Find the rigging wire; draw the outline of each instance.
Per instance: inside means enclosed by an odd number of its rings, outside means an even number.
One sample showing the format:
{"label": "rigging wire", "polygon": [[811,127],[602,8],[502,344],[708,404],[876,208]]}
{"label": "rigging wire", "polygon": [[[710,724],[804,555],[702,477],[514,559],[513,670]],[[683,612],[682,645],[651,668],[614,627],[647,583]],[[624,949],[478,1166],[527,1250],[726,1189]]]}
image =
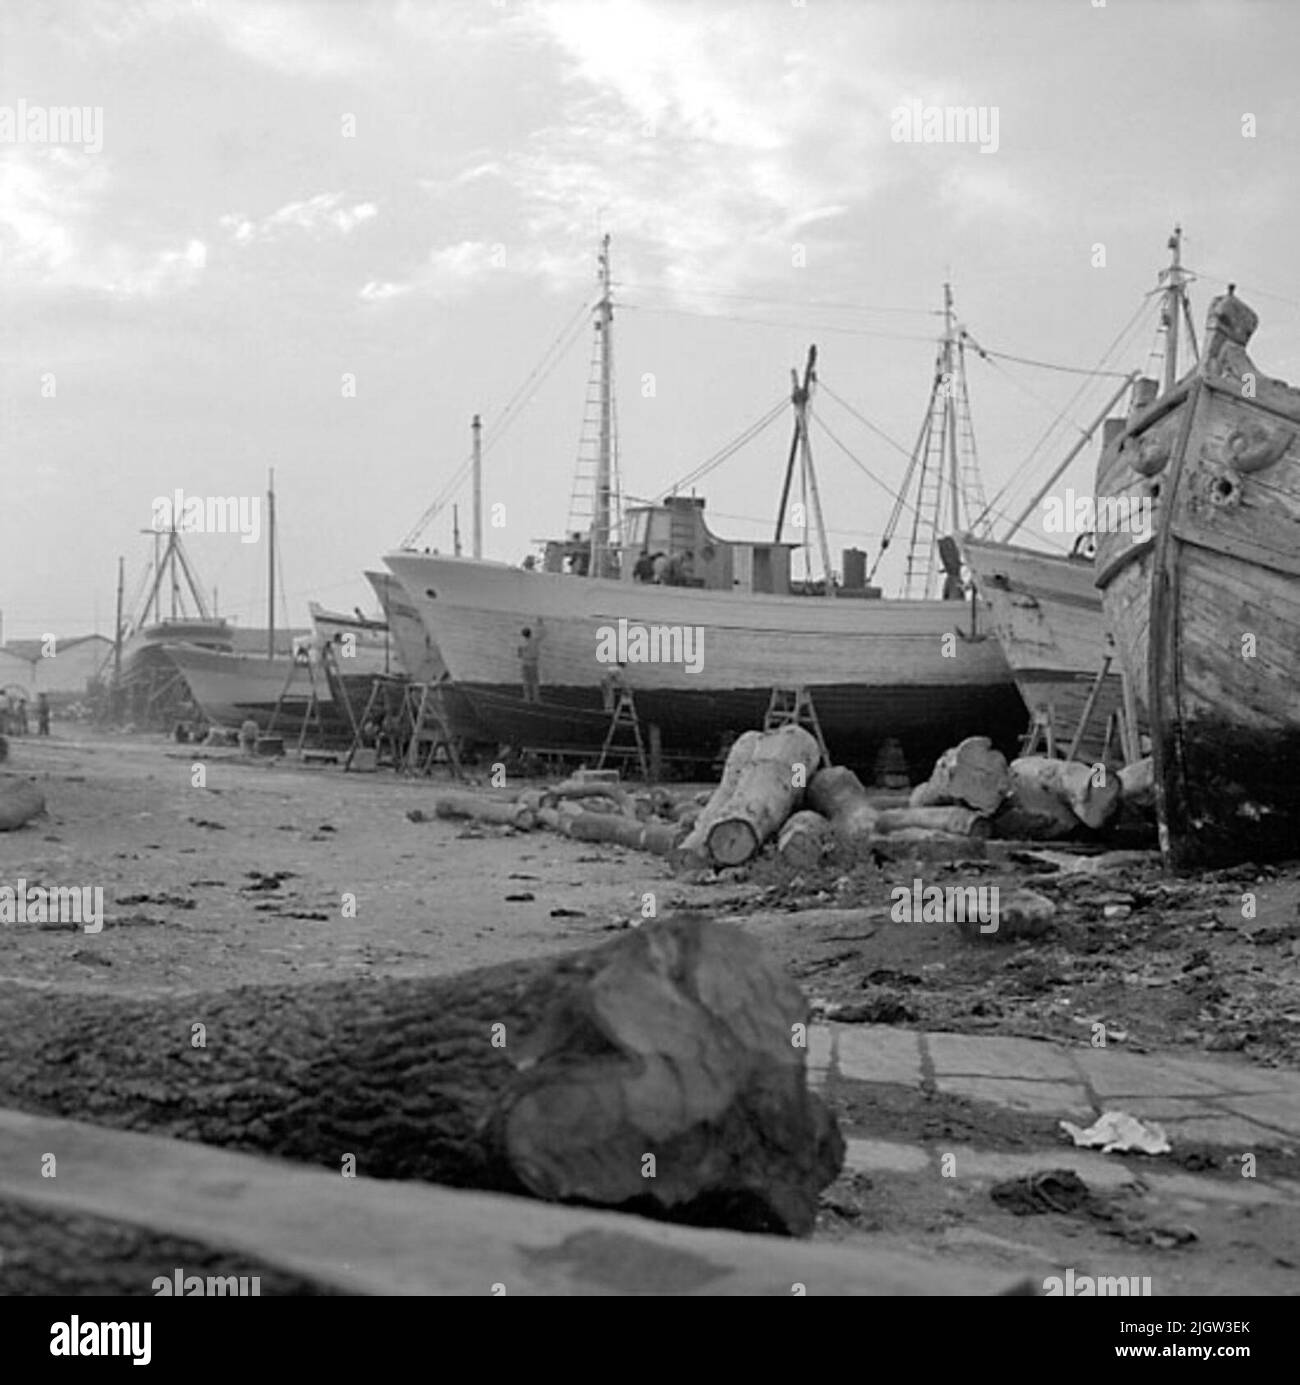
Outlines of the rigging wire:
{"label": "rigging wire", "polygon": [[[1021,485],[1039,454],[1066,414],[1086,392],[1091,379],[1087,379],[1080,384],[1022,462],[1002,486],[977,519],[977,524],[992,514],[1005,518],[1003,507],[1012,488]],[[1103,353],[1098,362],[1098,371],[1118,351],[1152,308],[1151,299],[1144,297],[1130,318]]]}
{"label": "rigging wire", "polygon": [[672,494],[695,484],[759,435],[781,415],[789,402],[788,395],[784,395],[758,419],[749,425],[739,434],[692,470],[670,485],[659,489],[657,495]]}
{"label": "rigging wire", "polygon": [[[582,304],[571,317],[528,375],[497,414],[482,450],[485,457],[519,416],[528,403],[573,345],[583,321],[595,305],[589,301]],[[402,541],[401,548],[410,547],[458,491],[472,470],[474,456],[471,452],[429,505]]]}

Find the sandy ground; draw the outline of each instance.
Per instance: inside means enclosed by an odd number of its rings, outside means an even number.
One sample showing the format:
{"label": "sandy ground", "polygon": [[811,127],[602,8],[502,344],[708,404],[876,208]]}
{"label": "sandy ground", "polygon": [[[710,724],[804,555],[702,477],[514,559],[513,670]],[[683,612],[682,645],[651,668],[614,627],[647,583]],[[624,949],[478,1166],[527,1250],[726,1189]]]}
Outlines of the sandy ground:
{"label": "sandy ground", "polygon": [[[1031,884],[1054,901],[1058,916],[1048,936],[1015,946],[973,945],[952,929],[898,925],[888,918],[893,872],[870,862],[798,879],[770,863],[701,880],[677,879],[662,860],[646,854],[485,826],[407,819],[408,809],[428,809],[441,783],[245,759],[150,737],[105,736],[58,724],[51,740],[14,739],[5,772],[36,777],[46,793],[50,815],[0,838],[0,883],[102,886],[106,921],[100,934],[32,925],[1,928],[0,1011],[6,987],[103,990],[127,997],[261,982],[434,974],[590,945],[629,923],[652,893],[658,914],[684,909],[736,920],[762,937],[799,979],[815,1007],[861,1022],[1083,1041],[1081,1028],[1102,1019],[1128,1047],[1226,1051],[1260,1065],[1295,1067],[1300,1045],[1300,873],[1246,870],[1193,880],[1167,880],[1150,861],[1104,876],[1070,874],[1010,855],[960,869],[963,883]],[[1037,1261],[1082,1264],[1088,1254],[1114,1254],[1114,1230],[1089,1219],[1010,1218],[980,1190],[850,1170],[828,1191],[818,1236],[971,1255],[1004,1273]],[[1196,1216],[1200,1249],[1156,1256],[1156,1269],[1180,1292],[1295,1292],[1300,1213],[1191,1195],[1146,1201],[1147,1214]],[[1052,1122],[929,1094],[832,1086],[826,1093],[848,1134],[902,1142],[945,1138],[1001,1153],[1040,1152],[1060,1140]],[[1220,1152],[1181,1150],[1179,1165],[1230,1189],[1231,1171]],[[1264,1171],[1300,1191],[1300,1157],[1282,1151]],[[1127,1249],[1134,1270],[1151,1273],[1151,1252]],[[1253,917],[1241,916],[1244,891],[1259,897]],[[59,1283],[52,1250],[41,1283]],[[949,868],[934,866],[926,874],[942,884]]]}

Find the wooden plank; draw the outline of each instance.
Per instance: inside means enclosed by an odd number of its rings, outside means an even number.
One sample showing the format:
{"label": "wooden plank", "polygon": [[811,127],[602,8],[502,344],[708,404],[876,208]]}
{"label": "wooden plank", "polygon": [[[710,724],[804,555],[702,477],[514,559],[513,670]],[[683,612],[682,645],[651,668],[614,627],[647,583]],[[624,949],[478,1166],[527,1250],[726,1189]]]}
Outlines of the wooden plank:
{"label": "wooden plank", "polygon": [[[414,1295],[506,1293],[568,1295],[651,1294],[718,1295],[769,1294],[789,1296],[797,1283],[821,1295],[980,1294],[1032,1291],[1025,1279],[890,1247],[862,1250],[769,1237],[671,1226],[634,1217],[416,1183],[354,1178],[195,1144],[0,1109],[0,1196],[53,1211],[97,1216],[224,1248],[349,1293]],[[142,1266],[142,1294],[156,1274],[170,1275],[174,1266]],[[57,1178],[42,1177],[42,1160],[51,1153],[57,1157]]]}

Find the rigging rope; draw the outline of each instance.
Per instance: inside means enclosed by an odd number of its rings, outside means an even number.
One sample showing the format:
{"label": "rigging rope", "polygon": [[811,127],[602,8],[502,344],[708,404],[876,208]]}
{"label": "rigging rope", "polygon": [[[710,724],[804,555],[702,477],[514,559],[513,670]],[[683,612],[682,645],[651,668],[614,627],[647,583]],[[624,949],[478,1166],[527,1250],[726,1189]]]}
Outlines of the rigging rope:
{"label": "rigging rope", "polygon": [[[577,338],[583,320],[595,305],[592,301],[581,305],[544,353],[536,365],[499,412],[482,448],[482,456],[486,456],[519,416],[522,410],[556,367]],[[437,495],[399,545],[404,548],[412,546],[418,537],[457,492],[473,468],[472,451]],[[527,390],[529,399],[522,399]]]}

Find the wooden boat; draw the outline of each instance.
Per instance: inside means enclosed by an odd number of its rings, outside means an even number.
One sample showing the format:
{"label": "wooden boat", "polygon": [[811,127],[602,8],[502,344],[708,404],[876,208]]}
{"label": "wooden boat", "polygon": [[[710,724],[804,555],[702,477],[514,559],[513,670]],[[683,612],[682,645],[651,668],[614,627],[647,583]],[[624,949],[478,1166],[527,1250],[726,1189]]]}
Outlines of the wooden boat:
{"label": "wooden boat", "polygon": [[[304,646],[296,656],[247,655],[182,643],[164,645],[167,654],[186,681],[194,700],[210,723],[237,729],[246,720],[254,720],[263,731],[269,728],[274,717],[276,730],[295,735],[301,729],[312,687],[306,667],[311,652]],[[321,669],[312,670],[320,721],[325,732],[340,737],[346,729],[346,717],[334,702]],[[281,699],[287,688],[290,694],[281,707]]]}
{"label": "wooden boat", "polygon": [[1051,726],[1056,751],[1091,762],[1102,756],[1111,715],[1122,707],[1122,683],[1117,653],[1106,626],[1101,597],[1096,588],[1094,562],[1091,553],[1053,554],[1014,544],[967,536],[961,541],[961,553],[988,608],[992,627],[1008,660],[1025,705],[1041,724]]}
{"label": "wooden boat", "polygon": [[[647,741],[668,756],[708,763],[735,734],[762,725],[774,694],[808,693],[833,758],[871,773],[878,753],[895,739],[914,774],[924,776],[942,750],[967,734],[986,734],[1013,749],[1026,715],[1006,660],[946,559],[939,572],[939,506],[963,497],[973,468],[954,455],[959,428],[946,382],[960,372],[960,337],[946,285],[945,320],[926,423],[908,472],[928,498],[917,506],[908,566],[909,597],[889,600],[865,580],[865,554],[846,550],[843,580],[834,580],[809,440],[808,403],[817,380],[815,347],[791,393],[795,422],[774,538],[765,542],[724,540],[705,523],[703,498],[679,495],[627,509],[617,538],[612,520],[612,304],[607,236],[600,257],[603,292],[596,306],[599,414],[590,529],[547,544],[541,571],[482,560],[478,432],[475,428],[474,559],[401,549],[384,559],[449,670],[453,733],[519,749],[598,752],[610,733],[619,684],[630,693]],[[809,527],[819,541],[822,578],[798,583],[791,575],[792,553],[803,545],[780,540],[788,501],[797,476],[811,508]],[[669,568],[651,580],[650,560],[658,553]],[[905,507],[901,496],[885,533],[891,534]],[[939,579],[949,600],[929,596]],[[909,594],[920,569],[921,596]]]}
{"label": "wooden boat", "polygon": [[346,704],[353,726],[359,726],[370,703],[376,679],[406,678],[400,667],[386,621],[365,617],[359,611],[353,614],[331,611],[314,602],[308,602],[312,622],[314,651],[318,654],[327,647],[330,651],[330,659],[321,663],[333,701],[341,708]]}
{"label": "wooden boat", "polygon": [[[730,735],[762,724],[773,688],[807,688],[832,753],[839,762],[870,768],[886,738],[899,739],[908,763],[923,775],[946,747],[967,734],[986,734],[1013,745],[1026,714],[997,640],[966,632],[975,614],[965,601],[883,599],[847,589],[834,598],[795,595],[789,587],[790,544],[731,544],[708,531],[699,498],[670,497],[663,505],[631,510],[628,556],[644,547],[639,535],[675,532],[686,548],[701,556],[699,586],[682,587],[635,581],[626,560],[624,578],[583,578],[467,558],[399,552],[384,559],[431,632],[480,725],[502,744],[539,749],[599,750],[610,725],[611,675],[616,672],[633,694],[640,721],[658,728],[665,754],[710,760]],[[638,629],[698,634],[698,663],[637,659],[631,644]],[[539,701],[526,700],[519,650],[526,628],[537,641]],[[620,664],[601,655],[616,653],[621,620],[630,658]]]}
{"label": "wooden boat", "polygon": [[1126,533],[1099,533],[1096,581],[1135,693],[1150,720],[1162,849],[1175,867],[1198,867],[1300,856],[1300,520],[1300,390],[1262,375],[1245,350],[1258,320],[1231,288],[1210,307],[1207,343],[1197,369],[1142,409],[1101,457],[1096,483],[1099,506],[1111,498],[1151,502],[1153,536],[1138,540]]}
{"label": "wooden boat", "polygon": [[395,652],[397,669],[416,683],[436,683],[447,674],[447,666],[438,649],[421,622],[418,613],[395,578],[388,572],[366,571],[365,575],[381,605]]}

